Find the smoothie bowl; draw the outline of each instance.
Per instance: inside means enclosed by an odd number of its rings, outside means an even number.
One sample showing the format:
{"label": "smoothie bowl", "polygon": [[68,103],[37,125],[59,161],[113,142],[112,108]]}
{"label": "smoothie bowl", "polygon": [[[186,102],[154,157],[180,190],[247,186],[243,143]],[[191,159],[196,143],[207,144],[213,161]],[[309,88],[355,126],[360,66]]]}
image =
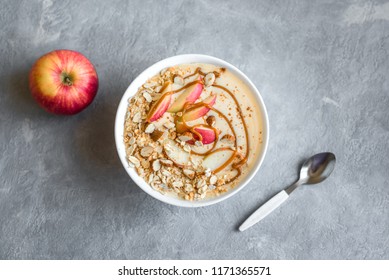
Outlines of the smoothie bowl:
{"label": "smoothie bowl", "polygon": [[268,120],[265,106],[258,91],[249,79],[235,67],[224,61],[210,56],[200,55],[180,55],[165,59],[149,67],[133,81],[124,94],[118,108],[115,124],[115,140],[120,159],[125,169],[132,179],[142,190],[161,201],[177,206],[196,207],[214,204],[234,195],[248,183],[258,170],[264,158],[268,142]]}

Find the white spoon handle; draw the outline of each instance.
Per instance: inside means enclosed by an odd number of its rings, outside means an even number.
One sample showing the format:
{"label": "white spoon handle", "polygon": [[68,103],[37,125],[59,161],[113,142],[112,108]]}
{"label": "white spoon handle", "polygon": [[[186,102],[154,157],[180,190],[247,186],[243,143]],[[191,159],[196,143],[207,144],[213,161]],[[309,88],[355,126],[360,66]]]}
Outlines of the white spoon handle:
{"label": "white spoon handle", "polygon": [[264,218],[283,203],[289,197],[288,193],[284,190],[282,190],[282,191],[275,195],[252,214],[239,228],[240,231],[243,231],[247,229],[255,224]]}

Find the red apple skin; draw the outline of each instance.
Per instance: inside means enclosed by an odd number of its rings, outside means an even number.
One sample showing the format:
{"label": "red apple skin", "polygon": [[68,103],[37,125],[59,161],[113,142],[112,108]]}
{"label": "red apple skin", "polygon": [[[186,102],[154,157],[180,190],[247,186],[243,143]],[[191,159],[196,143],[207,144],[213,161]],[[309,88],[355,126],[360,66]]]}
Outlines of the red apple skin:
{"label": "red apple skin", "polygon": [[153,113],[148,115],[146,120],[150,123],[156,121],[163,116],[163,115],[167,110],[170,104],[171,100],[171,95],[163,95],[160,100],[157,101],[151,109],[151,110],[149,111]]}
{"label": "red apple skin", "polygon": [[78,52],[70,50],[56,50],[42,56],[36,61],[31,70],[29,77],[29,84],[32,95],[39,104],[47,111],[55,114],[70,115],[78,113],[87,107],[92,102],[96,95],[98,88],[98,77],[95,69],[91,62],[84,56]]}
{"label": "red apple skin", "polygon": [[171,94],[167,93],[171,91],[171,83],[168,83],[162,91],[162,95],[159,100],[156,101],[151,108],[147,116],[146,121],[150,123],[155,121],[162,117],[163,115],[167,110],[170,105],[171,101]]}
{"label": "red apple skin", "polygon": [[208,113],[211,107],[215,104],[217,95],[211,95],[199,103],[196,103],[199,105],[194,104],[194,106],[186,111],[182,117],[183,118],[176,119],[175,123],[177,132],[182,133],[188,130],[188,127],[184,125],[183,120],[186,122],[192,121],[202,117]]}
{"label": "red apple skin", "polygon": [[211,107],[215,104],[216,100],[216,95],[212,95],[203,100],[201,103],[197,103],[200,105],[201,104],[205,104],[202,106],[196,106],[196,105],[189,109],[184,113],[183,118],[186,122],[194,120],[200,118],[205,115],[210,111],[210,107]]}
{"label": "red apple skin", "polygon": [[[216,135],[214,130],[205,126],[200,125],[200,126],[195,127],[194,130],[202,136],[202,142],[204,145],[213,143],[216,139],[217,135]],[[192,145],[196,144],[194,140],[190,140],[186,142]],[[199,136],[193,133],[193,137],[195,140],[199,140]]]}
{"label": "red apple skin", "polygon": [[169,106],[168,112],[173,113],[175,113],[182,110],[186,102],[187,103],[193,103],[199,98],[202,93],[203,88],[203,84],[200,78],[199,77],[199,82],[193,85],[188,88],[182,93],[177,98],[170,107]]}

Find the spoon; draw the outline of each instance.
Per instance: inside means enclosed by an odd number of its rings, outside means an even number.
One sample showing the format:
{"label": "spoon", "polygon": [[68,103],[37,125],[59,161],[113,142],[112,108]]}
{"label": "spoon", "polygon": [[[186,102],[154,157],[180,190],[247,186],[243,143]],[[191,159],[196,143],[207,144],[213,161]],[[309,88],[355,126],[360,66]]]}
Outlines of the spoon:
{"label": "spoon", "polygon": [[250,217],[248,217],[245,221],[239,228],[240,231],[244,231],[258,222],[264,218],[283,203],[295,189],[301,185],[306,184],[315,184],[319,183],[323,181],[330,176],[333,170],[335,165],[336,159],[334,154],[329,152],[320,153],[313,156],[304,162],[301,168],[300,173],[300,178],[293,184],[287,188],[283,190],[274,196],[253,213]]}

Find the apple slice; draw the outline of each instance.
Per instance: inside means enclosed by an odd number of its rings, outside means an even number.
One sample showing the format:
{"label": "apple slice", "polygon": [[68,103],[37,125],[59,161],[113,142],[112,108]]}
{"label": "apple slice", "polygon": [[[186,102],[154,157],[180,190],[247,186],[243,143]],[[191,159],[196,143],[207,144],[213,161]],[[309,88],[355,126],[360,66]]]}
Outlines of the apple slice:
{"label": "apple slice", "polygon": [[170,160],[174,162],[177,166],[181,167],[185,167],[188,163],[190,160],[190,154],[182,149],[176,142],[170,139],[167,139],[164,145],[164,149],[165,153]]}
{"label": "apple slice", "polygon": [[216,100],[216,95],[211,95],[205,99],[201,102],[194,104],[192,108],[189,109],[184,113],[183,118],[186,122],[194,120],[199,118],[207,114],[212,106],[215,104]]}
{"label": "apple slice", "polygon": [[235,152],[231,150],[227,149],[219,149],[204,158],[202,165],[205,169],[210,169],[211,171],[215,171],[215,169],[217,173],[219,171],[218,169],[224,165],[227,161],[231,159]]}
{"label": "apple slice", "polygon": [[162,117],[163,115],[167,110],[168,109],[172,99],[171,94],[165,94],[171,91],[171,83],[168,83],[165,87],[162,92],[162,95],[159,100],[156,101],[151,108],[147,116],[146,121],[150,123],[155,121]]}
{"label": "apple slice", "polygon": [[201,125],[193,128],[193,129],[196,133],[194,133],[193,134],[194,140],[190,140],[186,143],[194,145],[196,140],[200,140],[200,139],[199,135],[195,134],[197,133],[200,134],[201,135],[201,141],[204,145],[212,143],[216,140],[216,135],[215,131],[211,128]]}
{"label": "apple slice", "polygon": [[174,113],[175,113],[182,110],[186,102],[187,103],[194,103],[200,96],[202,92],[203,88],[203,84],[201,81],[195,83],[187,88],[182,94],[180,94],[170,107],[167,112]]}

